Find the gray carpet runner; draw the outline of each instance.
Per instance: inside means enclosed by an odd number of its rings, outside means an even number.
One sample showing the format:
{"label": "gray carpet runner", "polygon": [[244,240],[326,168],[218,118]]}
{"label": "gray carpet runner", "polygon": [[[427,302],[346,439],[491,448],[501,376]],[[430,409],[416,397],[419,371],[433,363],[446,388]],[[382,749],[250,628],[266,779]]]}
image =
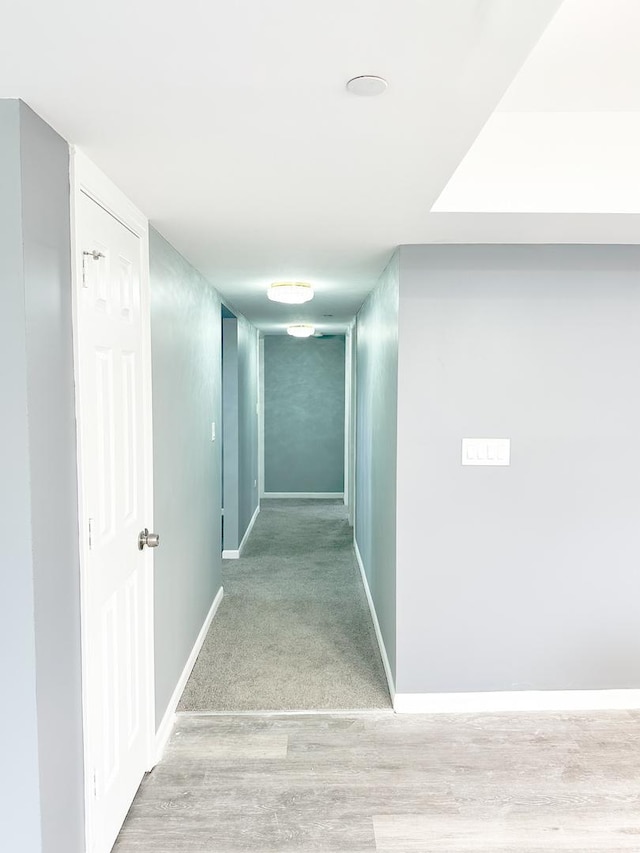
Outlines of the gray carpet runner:
{"label": "gray carpet runner", "polygon": [[223,560],[224,595],[177,710],[184,712],[216,712],[390,708],[389,694],[362,583],[352,548],[352,534],[342,502],[327,500],[268,500],[262,501],[262,508],[240,560]]}

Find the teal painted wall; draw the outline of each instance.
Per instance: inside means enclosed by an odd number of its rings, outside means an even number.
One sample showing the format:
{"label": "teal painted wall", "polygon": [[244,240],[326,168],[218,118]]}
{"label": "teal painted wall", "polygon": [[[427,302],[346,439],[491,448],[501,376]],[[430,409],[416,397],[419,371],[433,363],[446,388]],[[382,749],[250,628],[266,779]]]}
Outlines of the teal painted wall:
{"label": "teal painted wall", "polygon": [[237,353],[238,375],[238,546],[242,540],[259,503],[258,482],[258,414],[257,410],[258,394],[258,330],[242,316],[238,314],[238,344]]}
{"label": "teal painted wall", "polygon": [[258,389],[258,331],[243,316],[223,319],[223,398],[224,532],[224,550],[237,550],[243,538],[258,505],[258,416],[257,411]]}
{"label": "teal painted wall", "polygon": [[344,487],[345,341],[343,336],[297,339],[290,336],[264,336],[264,452],[265,492],[342,492]]}
{"label": "teal painted wall", "polygon": [[396,480],[398,345],[398,258],[396,254],[383,274],[376,288],[368,298],[357,316],[356,327],[356,465],[355,538],[360,552],[392,672],[395,678],[396,656]]}
{"label": "teal painted wall", "polygon": [[155,554],[155,631],[156,721],[159,725],[221,582],[221,529],[222,477],[220,441],[211,442],[211,423],[221,420],[221,302],[215,290],[155,229],[150,229],[151,315],[152,356],[154,471],[154,523],[162,542]]}
{"label": "teal painted wall", "polygon": [[229,550],[237,550],[240,540],[239,535],[239,516],[238,512],[239,498],[238,467],[239,446],[238,399],[238,318],[222,317],[222,407],[223,503],[224,510],[223,525],[223,548]]}

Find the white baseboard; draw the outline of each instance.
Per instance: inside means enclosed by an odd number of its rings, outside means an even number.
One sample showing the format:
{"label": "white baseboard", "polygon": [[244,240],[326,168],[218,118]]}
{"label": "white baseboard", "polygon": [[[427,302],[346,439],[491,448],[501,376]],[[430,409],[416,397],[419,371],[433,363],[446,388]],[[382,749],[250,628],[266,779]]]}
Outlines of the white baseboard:
{"label": "white baseboard", "polygon": [[223,587],[220,587],[216,595],[176,686],[156,734],[155,743],[155,765],[161,758],[174,726],[176,709],[186,685],[213,619],[223,598]]}
{"label": "white baseboard", "polygon": [[227,549],[222,551],[222,559],[239,559],[243,549],[256,521],[258,515],[260,511],[260,504],[258,504],[241,542],[238,549]]}
{"label": "white baseboard", "polygon": [[265,492],[261,497],[268,499],[344,499],[344,492]]}
{"label": "white baseboard", "polygon": [[598,690],[499,691],[493,692],[453,693],[396,693],[393,700],[393,706],[396,713],[436,714],[442,713],[520,712],[625,710],[640,709],[640,689],[604,689]]}
{"label": "white baseboard", "polygon": [[392,673],[385,645],[380,628],[374,603],[371,594],[362,559],[357,542],[354,537],[353,545],[357,562],[361,575],[366,596],[371,615],[374,628],[390,693],[393,702],[395,694],[395,687]]}

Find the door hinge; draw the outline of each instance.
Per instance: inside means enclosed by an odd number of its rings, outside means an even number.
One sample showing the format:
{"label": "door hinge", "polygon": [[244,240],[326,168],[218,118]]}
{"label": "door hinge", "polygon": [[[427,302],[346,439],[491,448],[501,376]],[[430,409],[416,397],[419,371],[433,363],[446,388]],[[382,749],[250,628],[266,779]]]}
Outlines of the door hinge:
{"label": "door hinge", "polygon": [[90,551],[92,549],[93,531],[93,526],[94,520],[91,518],[89,518],[88,523],[88,546]]}
{"label": "door hinge", "polygon": [[88,251],[84,250],[82,258],[82,288],[88,288],[88,264],[89,258],[95,261],[105,257],[105,255],[97,250]]}

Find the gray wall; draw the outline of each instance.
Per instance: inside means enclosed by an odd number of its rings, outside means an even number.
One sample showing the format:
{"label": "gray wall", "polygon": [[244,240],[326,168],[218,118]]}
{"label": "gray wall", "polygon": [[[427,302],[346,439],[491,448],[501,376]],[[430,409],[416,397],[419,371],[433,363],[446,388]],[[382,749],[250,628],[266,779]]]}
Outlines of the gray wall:
{"label": "gray wall", "polygon": [[162,541],[155,555],[155,623],[156,721],[158,726],[221,583],[221,533],[222,479],[220,441],[211,442],[211,422],[221,423],[221,304],[215,289],[155,231],[150,229],[150,241],[155,527]]}
{"label": "gray wall", "polygon": [[363,562],[391,669],[395,676],[396,642],[396,415],[398,356],[398,259],[396,254],[386,269],[377,287],[364,304],[357,317],[356,330],[356,462],[355,537]]}
{"label": "gray wall", "polygon": [[[637,568],[640,534],[640,457],[634,451],[640,430],[640,246],[433,246],[402,248],[400,273],[398,431],[398,611],[397,690],[407,692],[640,687],[640,573]],[[463,437],[511,437],[512,467],[461,467],[460,444]]]}
{"label": "gray wall", "polygon": [[0,641],[3,652],[3,678],[10,691],[10,701],[2,702],[2,774],[0,783],[1,823],[4,846],[29,853],[83,850],[82,709],[80,679],[80,618],[76,459],[71,309],[69,186],[69,154],[67,144],[21,102],[4,101],[0,103],[0,309],[3,411],[2,478],[0,485],[0,540],[2,544],[3,596]]}
{"label": "gray wall", "polygon": [[299,492],[342,492],[344,484],[344,410],[345,342],[343,336],[299,339],[288,336],[264,336],[264,460],[266,493]]}

